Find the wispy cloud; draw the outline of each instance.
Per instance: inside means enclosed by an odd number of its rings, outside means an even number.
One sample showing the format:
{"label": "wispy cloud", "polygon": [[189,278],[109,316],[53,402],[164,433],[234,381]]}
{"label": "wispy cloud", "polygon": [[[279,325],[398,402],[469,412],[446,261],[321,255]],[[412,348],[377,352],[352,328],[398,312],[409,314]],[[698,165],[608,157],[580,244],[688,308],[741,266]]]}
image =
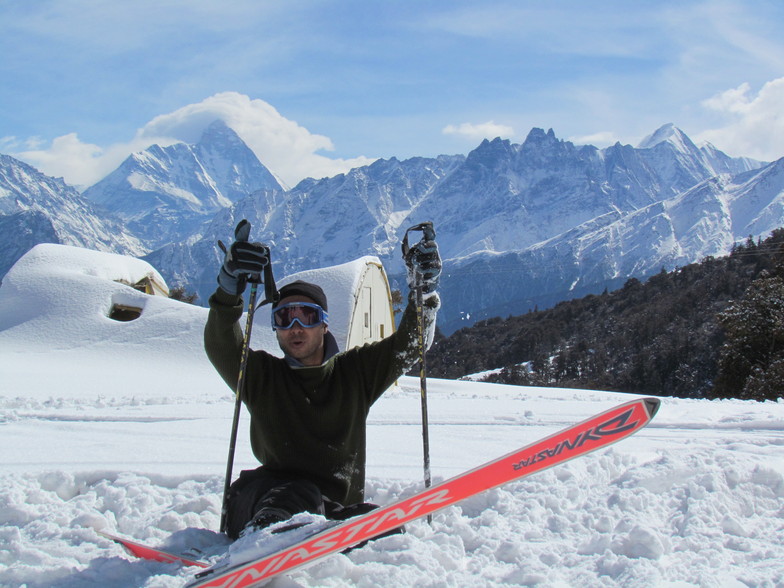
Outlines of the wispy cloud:
{"label": "wispy cloud", "polygon": [[616,141],[632,144],[664,123],[674,123],[695,138],[702,135],[726,152],[768,159],[782,155],[776,99],[784,65],[784,43],[780,31],[784,17],[784,3],[774,0],[755,1],[753,10],[743,0],[666,0],[630,4],[626,1],[535,3],[512,0],[445,0],[375,3],[365,0],[280,2],[276,0],[189,0],[117,2],[57,1],[0,4],[0,50],[14,58],[0,61],[0,128],[7,137],[0,140],[0,149],[80,186],[95,182],[149,142],[195,141],[204,125],[219,117],[235,128],[267,167],[290,184],[304,177],[332,175],[371,160],[371,156],[428,156],[468,149],[484,138],[522,139],[531,127],[552,128],[557,136],[601,146]]}
{"label": "wispy cloud", "polygon": [[596,133],[588,135],[571,137],[568,140],[578,145],[592,145],[598,147],[605,147],[614,144],[620,140],[618,136],[614,132],[608,131],[601,131]]}
{"label": "wispy cloud", "polygon": [[[104,151],[100,146],[81,142],[75,132],[54,139],[49,146],[37,145],[29,149],[14,153],[17,157],[31,163],[36,168],[53,177],[63,177],[68,184],[86,187],[101,177],[103,171],[98,164],[104,157]],[[40,143],[37,141],[29,141],[28,143]]]}
{"label": "wispy cloud", "polygon": [[351,168],[372,163],[374,159],[363,156],[349,159],[331,158],[320,152],[335,150],[332,140],[325,136],[313,133],[297,123],[284,117],[271,105],[261,99],[252,99],[245,95],[234,92],[223,92],[197,103],[186,106],[171,113],[156,117],[142,128],[137,134],[139,140],[166,137],[192,143],[197,141],[205,127],[216,119],[220,119],[233,128],[271,171],[290,184],[309,176],[326,177],[347,171]]}
{"label": "wispy cloud", "polygon": [[[254,152],[262,163],[286,183],[292,185],[306,177],[330,177],[356,167],[372,163],[374,159],[362,156],[349,159],[331,158],[321,152],[333,151],[333,143],[328,137],[312,133],[294,121],[285,118],[273,107],[264,101],[234,92],[224,92],[157,117],[147,123],[127,142],[114,144],[108,148],[82,142],[75,133],[55,138],[50,145],[18,151],[14,154],[49,175],[63,177],[70,184],[86,187],[96,182],[112,171],[131,153],[142,150],[153,144],[168,145],[177,142],[195,143],[209,124],[218,118],[235,130]],[[10,147],[12,140],[6,137],[5,145]]]}
{"label": "wispy cloud", "polygon": [[504,138],[510,138],[514,136],[514,129],[509,126],[495,123],[494,121],[488,121],[480,124],[466,123],[462,123],[458,125],[448,125],[442,129],[442,133],[446,135],[457,135],[474,141],[499,137]]}
{"label": "wispy cloud", "polygon": [[784,76],[764,84],[755,96],[749,84],[745,83],[715,95],[701,103],[705,108],[724,116],[728,123],[723,126],[699,133],[697,139],[711,142],[732,155],[753,157],[762,160],[774,160],[784,157]]}
{"label": "wispy cloud", "polygon": [[410,26],[464,37],[485,39],[494,43],[510,43],[520,48],[527,48],[546,53],[568,53],[580,55],[606,55],[626,56],[644,53],[655,41],[655,35],[650,34],[659,7],[636,6],[630,11],[627,3],[617,1],[603,2],[603,9],[598,10],[595,5],[579,1],[552,3],[495,2],[491,3],[448,3],[424,17],[418,15],[417,22]]}

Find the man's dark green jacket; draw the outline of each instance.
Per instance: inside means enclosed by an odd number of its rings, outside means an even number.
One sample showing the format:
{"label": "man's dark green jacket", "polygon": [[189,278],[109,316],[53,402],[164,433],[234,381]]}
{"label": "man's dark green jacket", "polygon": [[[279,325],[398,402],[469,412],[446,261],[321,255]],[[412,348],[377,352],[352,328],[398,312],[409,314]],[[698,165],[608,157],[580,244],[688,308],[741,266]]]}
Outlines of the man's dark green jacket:
{"label": "man's dark green jacket", "polygon": [[[250,432],[251,444],[255,457],[270,470],[309,480],[317,484],[325,497],[343,504],[362,502],[364,495],[366,452],[366,419],[371,405],[418,360],[416,309],[411,295],[396,333],[382,340],[339,353],[317,367],[291,367],[285,359],[275,357],[262,350],[250,350],[246,372],[247,384],[242,399],[251,415]],[[243,311],[241,297],[230,295],[219,289],[209,299],[210,310],[205,329],[205,348],[209,359],[229,386],[236,390],[243,335],[238,323]],[[439,302],[437,295],[425,299],[425,329],[432,329]]]}

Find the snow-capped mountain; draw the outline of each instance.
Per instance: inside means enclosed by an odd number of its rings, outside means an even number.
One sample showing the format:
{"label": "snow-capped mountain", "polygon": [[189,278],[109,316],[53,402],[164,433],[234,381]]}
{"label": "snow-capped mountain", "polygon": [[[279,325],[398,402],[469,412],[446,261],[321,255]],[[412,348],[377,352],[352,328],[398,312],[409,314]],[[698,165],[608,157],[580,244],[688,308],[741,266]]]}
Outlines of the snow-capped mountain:
{"label": "snow-capped mountain", "polygon": [[218,119],[207,127],[198,143],[194,145],[179,143],[164,147],[155,144],[142,152],[132,154],[116,170],[84,192],[84,196],[101,205],[120,218],[153,249],[171,242],[180,242],[199,230],[199,226],[221,210],[259,190],[283,190],[277,180],[233,130]]}
{"label": "snow-capped mountain", "polygon": [[215,288],[215,272],[223,258],[216,245],[219,239],[227,243],[231,241],[234,227],[244,217],[252,223],[252,239],[266,242],[272,249],[273,265],[276,275],[282,276],[296,271],[339,264],[367,254],[396,260],[400,245],[399,234],[404,228],[401,223],[421,200],[463,160],[464,156],[443,156],[436,158],[413,158],[402,162],[396,159],[380,160],[369,166],[353,169],[349,173],[319,180],[308,179],[301,182],[281,198],[275,191],[260,191],[218,214],[202,231],[201,238],[191,243],[172,243],[144,258],[155,266],[167,268],[169,280],[187,280],[190,287],[196,290],[203,304]]}
{"label": "snow-capped mountain", "polygon": [[646,137],[638,144],[637,149],[653,149],[662,144],[669,144],[671,149],[675,153],[701,161],[702,165],[716,174],[721,173],[735,174],[759,168],[761,163],[745,157],[733,158],[725,154],[709,143],[705,143],[702,147],[698,148],[685,133],[669,122]]}
{"label": "snow-capped mountain", "polygon": [[0,279],[17,260],[34,245],[44,242],[77,246],[101,251],[133,255],[140,255],[149,250],[139,239],[126,229],[122,222],[107,215],[79,193],[76,189],[65,184],[62,179],[46,176],[34,168],[10,156],[0,154],[0,259]]}
{"label": "snow-capped mountain", "polygon": [[382,160],[331,178],[307,179],[286,192],[235,134],[222,123],[212,124],[197,145],[155,146],[128,159],[118,170],[85,192],[122,216],[152,251],[145,258],[173,284],[197,291],[203,305],[215,287],[215,277],[223,256],[216,241],[230,242],[237,222],[246,217],[252,224],[251,238],[271,245],[275,275],[339,264],[367,254],[381,257],[395,287],[406,290],[399,245],[407,228],[426,220],[433,220],[445,268],[441,286],[443,305],[438,324],[447,333],[486,317],[522,313],[566,299],[622,285],[630,277],[640,278],[712,255],[726,254],[735,242],[766,234],[784,224],[784,176],[781,161],[769,164],[728,156],[710,145],[698,147],[674,125],[665,125],[635,146],[616,144],[603,150],[558,139],[552,130],[533,129],[521,145],[498,139],[483,142],[467,155]]}
{"label": "snow-capped mountain", "polygon": [[[735,193],[763,172],[761,163],[729,157],[710,146],[699,148],[680,129],[666,124],[637,147],[617,144],[603,150],[559,140],[552,130],[533,129],[522,145],[499,139],[484,142],[466,156],[382,160],[337,177],[303,181],[276,204],[269,194],[254,195],[222,212],[202,234],[206,243],[171,245],[146,259],[178,280],[189,275],[203,302],[216,285],[214,275],[222,257],[215,245],[217,239],[230,240],[233,227],[242,217],[252,221],[254,238],[271,245],[276,274],[340,263],[360,254],[379,255],[397,287],[405,287],[399,245],[406,228],[425,220],[434,220],[445,268],[442,290],[444,305],[439,321],[445,333],[485,317],[521,313],[537,306],[545,307],[564,299],[619,286],[630,276],[642,277],[710,255],[727,254],[733,243],[752,234],[762,235],[784,223],[784,214],[777,217],[775,205],[754,223],[731,221],[741,208],[725,203],[750,200]],[[775,192],[756,198],[767,206],[774,200]]]}
{"label": "snow-capped mountain", "polygon": [[[750,236],[766,235],[784,224],[784,158],[757,170],[736,175],[724,174],[702,181],[690,189],[673,197],[627,213],[613,212],[592,219],[561,234],[523,250],[506,252],[495,255],[478,254],[452,261],[449,277],[443,280],[444,296],[456,309],[475,309],[469,324],[480,318],[522,313],[537,306],[544,308],[562,300],[621,286],[630,277],[646,277],[664,269],[671,269],[711,256],[727,254],[735,243]],[[462,316],[451,311],[449,324],[454,330]]]}

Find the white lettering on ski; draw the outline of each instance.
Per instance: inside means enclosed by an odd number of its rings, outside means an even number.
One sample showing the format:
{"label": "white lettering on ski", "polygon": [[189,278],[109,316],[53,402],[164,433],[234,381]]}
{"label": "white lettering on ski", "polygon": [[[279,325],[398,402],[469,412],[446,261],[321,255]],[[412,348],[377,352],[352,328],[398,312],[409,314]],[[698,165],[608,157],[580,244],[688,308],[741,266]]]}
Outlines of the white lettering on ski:
{"label": "white lettering on ski", "polygon": [[[286,568],[287,564],[295,561],[306,562],[317,558],[322,555],[346,549],[362,541],[371,539],[378,534],[391,529],[397,524],[414,519],[421,510],[427,506],[443,504],[451,500],[449,488],[441,488],[413,500],[408,504],[402,504],[391,510],[384,509],[369,513],[355,522],[342,525],[327,535],[315,538],[310,542],[277,555],[265,562],[261,569],[249,568],[220,585],[224,588],[242,585],[249,580],[259,580]],[[426,508],[423,514],[427,514],[431,510]]]}

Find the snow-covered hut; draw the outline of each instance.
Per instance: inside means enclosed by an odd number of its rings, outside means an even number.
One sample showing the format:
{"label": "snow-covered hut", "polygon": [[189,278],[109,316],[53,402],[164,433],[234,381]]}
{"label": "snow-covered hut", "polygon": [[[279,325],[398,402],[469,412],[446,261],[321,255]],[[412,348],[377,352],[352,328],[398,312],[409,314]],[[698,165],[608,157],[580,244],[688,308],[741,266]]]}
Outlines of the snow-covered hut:
{"label": "snow-covered hut", "polygon": [[132,257],[57,244],[38,244],[21,257],[4,277],[0,290],[0,382],[25,382],[24,394],[42,398],[57,397],[69,390],[78,395],[80,389],[100,390],[110,398],[157,396],[172,394],[180,398],[198,392],[182,388],[181,374],[186,368],[191,381],[203,382],[202,391],[226,391],[225,385],[204,354],[203,331],[208,309],[158,295],[147,295],[146,284],[155,282],[155,290],[166,290],[166,282],[148,262]]}
{"label": "snow-covered hut", "polygon": [[[202,331],[208,310],[161,296],[168,289],[163,278],[148,262],[131,257],[57,244],[38,244],[27,253],[7,272],[0,290],[0,344],[13,331],[17,337],[23,332],[29,335],[22,338],[64,348],[77,348],[94,345],[99,341],[105,346],[117,345],[122,351],[130,334],[136,332],[149,343],[149,353],[171,358],[178,353],[203,353]],[[379,258],[367,256],[345,264],[300,272],[277,280],[278,288],[296,279],[315,283],[322,287],[328,299],[329,326],[341,351],[380,339],[394,332],[394,317],[388,280]],[[282,355],[270,322],[270,306],[266,305],[256,310],[252,335],[252,348],[265,350],[277,356]],[[161,353],[157,343],[165,343],[166,353]]]}
{"label": "snow-covered hut", "polygon": [[[340,349],[344,350],[382,339],[394,332],[395,325],[390,286],[382,264],[376,256],[366,256],[341,265],[304,271],[276,280],[278,288],[297,279],[317,284],[325,291],[328,303],[329,328],[335,337]],[[259,307],[254,317],[253,348],[260,347],[273,354],[280,356],[281,352],[270,324],[270,306]]]}
{"label": "snow-covered hut", "polygon": [[0,342],[12,329],[19,337],[24,331],[31,337],[20,337],[31,342],[41,340],[42,345],[63,348],[76,348],[98,345],[116,345],[123,350],[131,333],[139,333],[141,338],[149,342],[149,349],[158,351],[157,342],[168,342],[164,347],[171,358],[181,352],[204,354],[201,330],[207,315],[206,309],[172,300],[163,295],[168,290],[165,280],[157,270],[147,262],[133,257],[58,244],[38,244],[17,261],[5,276],[0,292]]}

